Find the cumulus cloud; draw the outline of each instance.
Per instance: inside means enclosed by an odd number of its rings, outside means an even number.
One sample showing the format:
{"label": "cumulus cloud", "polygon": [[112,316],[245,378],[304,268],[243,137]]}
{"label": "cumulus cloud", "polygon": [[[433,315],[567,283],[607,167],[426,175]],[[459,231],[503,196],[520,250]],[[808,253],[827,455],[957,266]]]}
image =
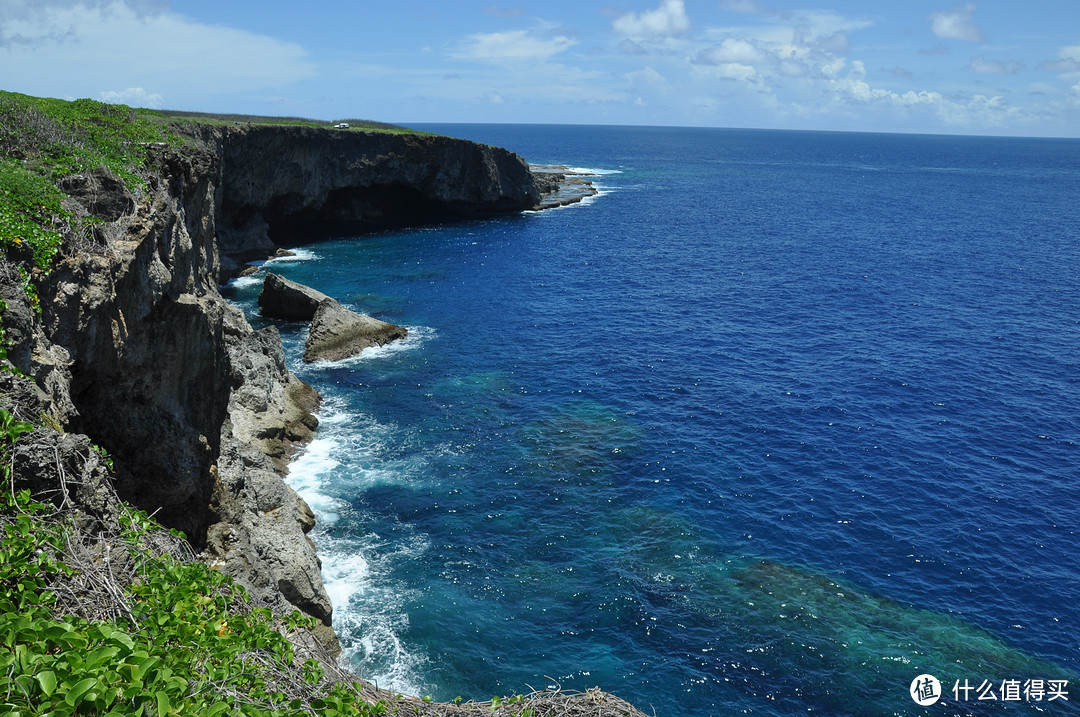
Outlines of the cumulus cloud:
{"label": "cumulus cloud", "polygon": [[999,130],[1029,119],[1025,110],[1011,104],[1003,97],[978,94],[969,97],[944,95],[933,91],[909,91],[901,93],[874,86],[867,82],[864,68],[861,62],[856,61],[847,75],[829,82],[828,89],[834,107],[845,108],[867,107],[879,110],[891,110],[899,116],[910,117],[919,115],[936,117],[938,121],[950,126]]}
{"label": "cumulus cloud", "polygon": [[132,106],[154,109],[161,109],[164,98],[161,94],[147,92],[143,87],[132,87],[119,91],[104,91],[99,94],[99,100],[114,104],[124,104]]}
{"label": "cumulus cloud", "polygon": [[626,37],[640,39],[660,39],[677,37],[685,35],[690,31],[690,21],[686,13],[683,0],[663,0],[658,8],[640,13],[630,12],[615,19],[613,26],[616,32]]}
{"label": "cumulus cloud", "polygon": [[450,53],[452,57],[497,64],[533,62],[545,61],[575,45],[575,41],[563,35],[559,35],[549,38],[538,37],[525,29],[504,32],[475,34]]}
{"label": "cumulus cloud", "polygon": [[314,74],[315,69],[302,47],[238,29],[205,25],[176,14],[153,0],[44,0],[4,0],[5,21],[0,29],[0,43],[7,47],[0,55],[0,76],[5,77],[8,88],[63,97],[116,95],[154,103],[191,92],[206,94],[256,90],[286,85]]}
{"label": "cumulus cloud", "polygon": [[[699,51],[691,61],[699,68],[699,74],[727,80],[739,80],[759,89],[765,81],[784,79],[809,79],[833,77],[846,65],[844,55],[850,48],[848,32],[869,27],[869,21],[849,19],[828,11],[808,11],[773,15],[765,26],[725,29],[725,34],[717,36],[711,45]],[[715,68],[705,72],[704,67]]]}
{"label": "cumulus cloud", "polygon": [[1013,75],[1024,69],[1025,65],[1024,61],[1011,61],[1007,62],[993,61],[987,61],[982,55],[973,59],[968,68],[979,74]]}
{"label": "cumulus cloud", "polygon": [[970,42],[980,42],[984,40],[984,34],[982,30],[974,21],[974,13],[977,7],[973,2],[950,9],[930,13],[929,17],[933,34],[941,39],[955,39]]}
{"label": "cumulus cloud", "polygon": [[1080,72],[1080,45],[1061,48],[1058,59],[1054,60],[1047,60],[1040,64],[1040,68],[1059,73],[1073,73]]}
{"label": "cumulus cloud", "polygon": [[651,67],[648,66],[643,69],[624,74],[624,77],[630,84],[633,88],[649,88],[656,89],[663,88],[666,84],[666,78],[661,74]]}
{"label": "cumulus cloud", "polygon": [[698,56],[696,60],[699,64],[716,65],[739,63],[749,65],[754,65],[764,62],[770,61],[772,53],[758,41],[752,38],[738,37],[725,37],[719,45],[703,50]]}

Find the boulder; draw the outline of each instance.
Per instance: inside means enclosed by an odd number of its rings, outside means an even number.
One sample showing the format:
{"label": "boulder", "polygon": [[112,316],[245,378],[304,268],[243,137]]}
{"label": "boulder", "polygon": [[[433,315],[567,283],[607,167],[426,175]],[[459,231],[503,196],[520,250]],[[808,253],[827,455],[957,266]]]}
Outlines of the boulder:
{"label": "boulder", "polygon": [[325,299],[319,305],[311,324],[303,358],[305,362],[341,360],[358,354],[365,348],[376,345],[380,346],[407,335],[408,329],[348,310],[333,299]]}
{"label": "boulder", "polygon": [[263,317],[295,321],[311,321],[320,303],[328,298],[325,294],[306,286],[269,272],[264,281],[264,286],[258,297],[258,304]]}

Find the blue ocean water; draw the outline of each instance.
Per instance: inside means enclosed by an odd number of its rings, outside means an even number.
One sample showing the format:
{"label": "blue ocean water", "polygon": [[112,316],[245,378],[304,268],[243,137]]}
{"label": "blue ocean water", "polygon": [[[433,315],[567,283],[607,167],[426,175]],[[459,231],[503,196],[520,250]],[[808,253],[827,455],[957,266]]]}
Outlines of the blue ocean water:
{"label": "blue ocean water", "polygon": [[[532,161],[594,169],[600,196],[557,210],[336,239],[304,247],[229,288],[256,324],[255,299],[265,269],[307,283],[357,310],[409,327],[409,338],[340,363],[300,364],[305,326],[279,323],[293,369],[326,397],[317,438],[293,466],[290,479],[319,515],[315,534],[346,655],[355,670],[383,686],[442,700],[512,694],[553,685],[579,690],[598,685],[657,715],[1070,714],[1080,697],[1080,141],[670,128],[454,125],[422,127],[509,148]],[[922,708],[908,694],[912,679],[925,672],[941,680],[942,702]]]}

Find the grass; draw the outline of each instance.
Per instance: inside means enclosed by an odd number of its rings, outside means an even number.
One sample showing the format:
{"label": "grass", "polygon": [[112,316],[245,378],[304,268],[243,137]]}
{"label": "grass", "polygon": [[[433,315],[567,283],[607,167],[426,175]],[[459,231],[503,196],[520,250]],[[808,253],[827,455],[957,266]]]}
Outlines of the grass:
{"label": "grass", "polygon": [[248,115],[244,114],[210,113],[170,110],[163,110],[154,114],[183,123],[194,123],[218,125],[252,124],[282,126],[301,126],[321,128],[331,127],[340,123],[348,123],[351,130],[414,134],[430,134],[393,124],[364,119],[338,119],[329,122],[301,117]]}
{"label": "grass", "polygon": [[[18,419],[0,407],[0,717],[93,715],[99,717],[189,715],[364,717],[389,714],[444,717],[645,717],[628,703],[598,690],[565,693],[559,688],[479,702],[459,700],[442,704],[375,688],[338,666],[326,653],[287,638],[311,629],[315,619],[296,613],[282,619],[252,604],[244,588],[195,559],[182,535],[162,528],[144,513],[120,502],[113,492],[105,502],[118,507],[119,519],[105,524],[73,509],[68,497],[75,492],[58,464],[52,503],[33,498],[27,490],[16,490],[12,468],[14,455],[42,438],[42,427]],[[86,454],[88,468],[96,460]]]}
{"label": "grass", "polygon": [[83,236],[95,219],[75,216],[63,208],[64,193],[58,186],[67,177],[104,168],[121,179],[133,194],[139,196],[147,187],[146,145],[158,143],[181,145],[188,141],[183,129],[186,125],[199,124],[222,126],[241,123],[280,126],[328,127],[339,122],[348,122],[351,131],[405,133],[415,132],[400,126],[368,120],[348,119],[331,123],[296,117],[272,117],[139,109],[87,99],[68,101],[0,91],[0,251],[19,265],[25,280],[33,271],[48,272],[66,236]]}
{"label": "grass", "polygon": [[122,504],[119,522],[90,529],[67,506],[65,476],[59,476],[62,499],[59,507],[32,499],[29,492],[14,490],[9,461],[19,441],[33,440],[34,426],[0,410],[0,715],[252,715],[314,714],[366,717],[385,713],[386,703],[365,701],[358,692],[364,685],[327,677],[325,665],[318,660],[301,658],[284,634],[311,626],[314,620],[295,613],[284,621],[251,604],[243,587],[192,558],[181,535],[164,530],[145,514]]}
{"label": "grass", "polygon": [[10,258],[18,259],[29,256],[33,268],[47,273],[61,245],[65,233],[75,234],[82,229],[81,221],[63,208],[64,192],[57,186],[64,178],[103,167],[122,179],[134,194],[145,190],[145,144],[176,140],[176,135],[161,119],[121,105],[112,105],[87,99],[71,102],[0,91],[0,249]]}

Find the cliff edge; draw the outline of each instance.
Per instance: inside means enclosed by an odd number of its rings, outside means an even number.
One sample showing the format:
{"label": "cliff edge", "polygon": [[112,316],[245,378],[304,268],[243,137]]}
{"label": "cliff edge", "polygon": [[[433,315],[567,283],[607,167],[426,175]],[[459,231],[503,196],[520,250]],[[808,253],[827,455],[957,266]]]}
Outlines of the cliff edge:
{"label": "cliff edge", "polygon": [[[332,607],[322,583],[316,550],[306,535],[315,522],[309,507],[283,480],[291,453],[312,437],[319,395],[288,371],[276,329],[254,330],[240,311],[221,298],[217,284],[239,257],[269,253],[277,243],[294,243],[339,231],[525,209],[535,204],[539,196],[526,163],[507,151],[448,138],[283,126],[189,126],[177,142],[147,143],[136,191],[105,167],[64,179],[64,211],[88,231],[63,230],[63,245],[48,271],[30,270],[9,250],[0,261],[0,296],[6,303],[3,319],[10,363],[34,379],[32,408],[20,409],[29,419],[44,416],[65,434],[84,434],[112,457],[118,496],[185,533],[202,560],[245,585],[258,602],[283,615],[295,608],[318,619],[317,637],[332,651],[338,647],[331,625]],[[24,291],[27,275],[37,286],[36,298]]]}
{"label": "cliff edge", "polygon": [[414,225],[434,220],[529,209],[538,203],[541,195],[527,163],[519,156],[503,149],[437,135],[291,127],[241,125],[212,130],[206,139],[216,144],[225,169],[218,225],[219,247],[225,255],[266,254],[278,244],[292,245],[332,234],[358,233],[390,225]]}

